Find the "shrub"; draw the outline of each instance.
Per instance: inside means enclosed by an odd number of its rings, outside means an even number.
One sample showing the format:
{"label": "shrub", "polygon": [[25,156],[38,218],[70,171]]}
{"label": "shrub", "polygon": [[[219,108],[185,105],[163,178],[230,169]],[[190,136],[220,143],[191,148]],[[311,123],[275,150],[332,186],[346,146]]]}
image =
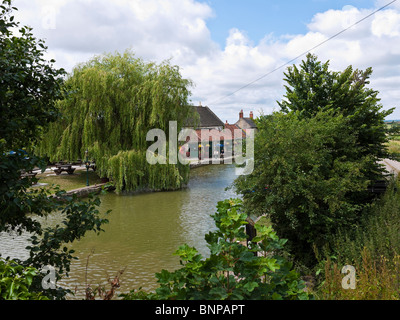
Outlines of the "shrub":
{"label": "shrub", "polygon": [[[375,299],[399,299],[400,278],[400,194],[397,190],[400,183],[393,180],[383,197],[374,203],[365,212],[360,223],[356,228],[338,233],[332,246],[333,250],[333,255],[320,263],[323,280],[317,294],[321,299],[354,299],[358,300]],[[356,270],[356,290],[344,290],[341,286],[341,281],[344,276],[341,272],[341,268],[345,265],[353,265]]]}
{"label": "shrub", "polygon": [[339,263],[348,264],[362,263],[360,253],[366,247],[373,260],[378,264],[382,255],[391,261],[398,255],[400,255],[400,192],[398,192],[399,182],[393,180],[383,197],[372,204],[371,207],[365,209],[365,213],[363,214],[363,218],[358,226],[352,230],[343,231],[338,234],[334,242],[334,251]]}
{"label": "shrub", "polygon": [[47,300],[47,298],[40,293],[32,292],[30,287],[33,281],[34,277],[38,275],[37,269],[30,267],[24,267],[18,264],[13,261],[7,261],[3,259],[0,259],[0,300]]}
{"label": "shrub", "polygon": [[353,229],[359,222],[363,207],[369,203],[371,194],[367,192],[369,181],[365,173],[374,161],[373,157],[353,157],[358,151],[356,137],[349,128],[349,120],[330,111],[321,111],[311,118],[304,118],[298,113],[293,112],[289,114],[277,113],[257,119],[258,132],[255,138],[255,149],[254,170],[252,174],[236,179],[234,185],[237,192],[243,195],[244,202],[247,212],[256,215],[268,214],[274,229],[281,238],[289,239],[287,248],[297,261],[309,267],[313,267],[316,261],[313,248],[320,250],[332,241],[335,234],[341,229]]}
{"label": "shrub", "polygon": [[339,268],[338,263],[333,263],[329,258],[325,264],[325,278],[316,294],[319,299],[330,300],[398,300],[400,297],[400,280],[399,276],[400,268],[400,256],[396,255],[391,261],[382,256],[376,261],[372,257],[368,249],[364,248],[360,254],[361,262],[355,265],[356,275],[356,287],[353,289],[344,289],[341,284],[344,276],[341,272],[341,264]]}
{"label": "shrub", "polygon": [[217,213],[213,216],[218,230],[205,236],[210,252],[210,256],[204,260],[195,248],[184,245],[179,248],[176,254],[180,257],[182,268],[172,272],[164,270],[156,274],[159,286],[154,293],[133,290],[129,293],[122,295],[126,300],[140,300],[145,299],[158,300],[198,300],[287,299],[309,299],[309,295],[305,290],[304,282],[300,280],[299,275],[292,269],[292,265],[278,254],[286,241],[278,238],[276,234],[271,227],[256,225],[257,235],[246,245],[247,237],[243,226],[247,224],[247,215],[242,212],[242,201],[237,199],[232,199],[219,202],[217,208]]}

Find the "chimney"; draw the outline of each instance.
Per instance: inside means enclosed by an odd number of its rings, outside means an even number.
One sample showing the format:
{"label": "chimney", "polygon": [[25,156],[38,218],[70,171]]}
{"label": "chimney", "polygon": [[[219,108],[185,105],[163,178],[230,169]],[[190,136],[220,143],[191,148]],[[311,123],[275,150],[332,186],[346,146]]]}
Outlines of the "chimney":
{"label": "chimney", "polygon": [[250,111],[250,119],[253,119],[253,113],[254,112]]}
{"label": "chimney", "polygon": [[243,110],[241,110],[239,114],[239,118],[242,119],[243,117]]}
{"label": "chimney", "polygon": [[228,124],[228,120],[226,120],[226,124]]}

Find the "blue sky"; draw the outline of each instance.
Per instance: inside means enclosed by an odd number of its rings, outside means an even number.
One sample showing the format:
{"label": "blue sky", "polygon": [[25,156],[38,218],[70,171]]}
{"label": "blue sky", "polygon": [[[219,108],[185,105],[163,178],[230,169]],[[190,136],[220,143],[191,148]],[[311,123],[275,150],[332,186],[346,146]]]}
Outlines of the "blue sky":
{"label": "blue sky", "polygon": [[[191,79],[195,85],[191,90],[192,104],[208,105],[223,121],[236,122],[241,108],[247,116],[252,110],[255,115],[268,114],[278,109],[276,101],[282,100],[284,95],[284,73],[287,66],[280,68],[268,76],[242,90],[238,89],[268,73],[389,3],[390,0],[141,0],[14,0],[13,4],[19,9],[16,19],[33,27],[35,36],[45,39],[48,50],[48,57],[57,60],[56,66],[65,68],[70,73],[77,64],[90,60],[95,55],[117,51],[122,52],[129,48],[138,56],[148,61],[161,62],[167,59],[179,67],[183,77]],[[385,109],[397,107],[389,119],[400,119],[400,0],[398,1],[332,40],[312,51],[323,62],[329,60],[331,70],[341,71],[350,65],[361,70],[372,67],[374,71],[370,86],[378,92]],[[301,63],[300,58],[292,63]]]}
{"label": "blue sky", "polygon": [[308,24],[316,13],[327,11],[331,9],[335,10],[339,10],[346,6],[350,5],[360,8],[366,8],[373,7],[375,1],[371,0],[266,0],[208,0],[203,2],[208,4],[215,11],[215,16],[207,21],[207,25],[210,29],[213,40],[224,46],[230,29],[235,28],[245,31],[249,38],[257,43],[268,34],[272,33],[277,36],[288,34],[306,33]]}

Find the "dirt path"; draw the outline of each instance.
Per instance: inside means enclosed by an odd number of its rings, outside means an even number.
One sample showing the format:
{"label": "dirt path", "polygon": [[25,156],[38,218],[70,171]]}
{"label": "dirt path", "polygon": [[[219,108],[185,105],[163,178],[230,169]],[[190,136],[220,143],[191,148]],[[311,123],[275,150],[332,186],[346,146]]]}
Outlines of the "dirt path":
{"label": "dirt path", "polygon": [[393,174],[398,175],[400,171],[400,162],[388,159],[383,159],[380,163],[384,165],[386,169],[386,171],[390,173],[395,173]]}

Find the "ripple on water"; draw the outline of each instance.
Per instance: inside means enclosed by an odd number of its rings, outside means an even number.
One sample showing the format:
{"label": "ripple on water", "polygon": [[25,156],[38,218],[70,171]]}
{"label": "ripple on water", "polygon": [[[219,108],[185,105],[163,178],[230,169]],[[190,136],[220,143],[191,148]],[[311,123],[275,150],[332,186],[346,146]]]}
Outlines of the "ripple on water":
{"label": "ripple on water", "polygon": [[[126,269],[121,277],[121,286],[117,293],[121,293],[142,287],[146,290],[154,290],[156,286],[155,274],[163,269],[171,271],[179,268],[179,258],[173,255],[180,245],[186,244],[196,247],[203,256],[207,256],[209,252],[204,239],[205,234],[215,229],[214,220],[209,216],[215,213],[217,202],[227,198],[236,197],[232,190],[225,190],[236,178],[234,165],[213,165],[192,170],[188,188],[174,192],[153,193],[133,195],[117,195],[112,193],[100,196],[102,201],[100,208],[102,213],[112,208],[112,213],[107,217],[110,222],[104,226],[105,232],[98,235],[92,232],[79,241],[74,242],[71,246],[79,260],[72,262],[69,277],[62,280],[58,284],[77,291],[76,296],[69,299],[80,299],[84,297],[85,283],[91,283],[93,287],[98,284],[107,285],[107,278],[112,278],[121,270]],[[3,241],[5,236],[0,233],[0,253],[4,252],[22,257],[26,254],[27,236],[15,237],[10,241]],[[48,222],[56,224],[61,219],[55,215]]]}

